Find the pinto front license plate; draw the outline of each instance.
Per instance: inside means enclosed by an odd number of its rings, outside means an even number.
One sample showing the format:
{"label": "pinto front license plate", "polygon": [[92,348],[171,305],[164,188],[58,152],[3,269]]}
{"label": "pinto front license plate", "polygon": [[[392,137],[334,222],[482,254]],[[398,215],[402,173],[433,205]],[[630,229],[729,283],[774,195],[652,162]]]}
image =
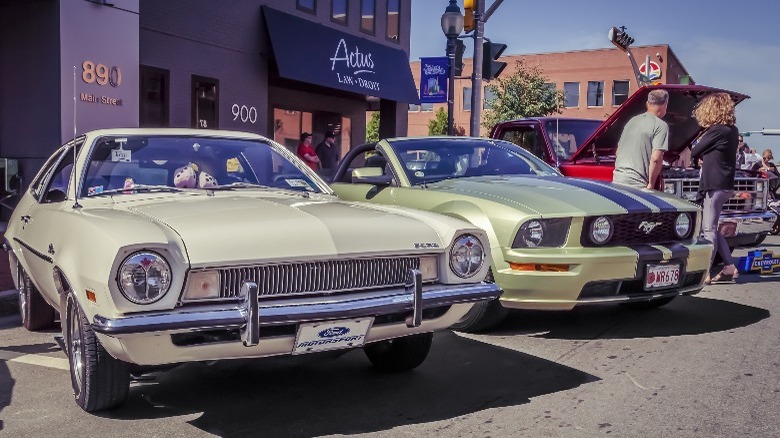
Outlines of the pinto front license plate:
{"label": "pinto front license plate", "polygon": [[330,350],[363,347],[367,334],[373,323],[373,317],[365,318],[300,324],[298,330],[292,354],[302,354],[320,352]]}
{"label": "pinto front license plate", "polygon": [[680,275],[680,264],[665,264],[655,265],[651,264],[647,266],[645,282],[645,290],[662,288],[674,286],[679,283]]}

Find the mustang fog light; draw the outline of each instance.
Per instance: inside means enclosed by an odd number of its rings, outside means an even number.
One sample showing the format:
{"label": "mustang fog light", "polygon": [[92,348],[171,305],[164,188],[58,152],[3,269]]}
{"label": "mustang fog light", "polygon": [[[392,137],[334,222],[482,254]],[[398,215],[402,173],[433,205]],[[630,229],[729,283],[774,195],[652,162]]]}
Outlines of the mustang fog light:
{"label": "mustang fog light", "polygon": [[605,243],[612,237],[613,229],[612,221],[608,217],[602,216],[597,218],[591,223],[590,230],[590,237],[593,243],[600,245]]}
{"label": "mustang fog light", "polygon": [[682,238],[687,237],[691,230],[691,221],[689,215],[684,213],[678,215],[675,221],[675,232],[678,237]]}
{"label": "mustang fog light", "polygon": [[485,254],[483,247],[479,240],[475,237],[471,235],[462,235],[456,239],[452,246],[450,253],[450,267],[456,275],[462,278],[468,278],[473,276],[479,272],[484,262]]}
{"label": "mustang fog light", "polygon": [[191,272],[188,278],[186,289],[184,295],[184,300],[199,300],[220,298],[220,281],[218,271],[203,271],[201,272]]}
{"label": "mustang fog light", "polygon": [[131,255],[123,262],[119,269],[118,281],[119,289],[127,299],[136,304],[150,304],[162,298],[169,290],[171,283],[171,270],[164,258],[157,254],[150,252],[139,252]]}
{"label": "mustang fog light", "polygon": [[438,279],[438,256],[421,256],[420,261],[419,269],[421,272],[423,281],[434,281]]}

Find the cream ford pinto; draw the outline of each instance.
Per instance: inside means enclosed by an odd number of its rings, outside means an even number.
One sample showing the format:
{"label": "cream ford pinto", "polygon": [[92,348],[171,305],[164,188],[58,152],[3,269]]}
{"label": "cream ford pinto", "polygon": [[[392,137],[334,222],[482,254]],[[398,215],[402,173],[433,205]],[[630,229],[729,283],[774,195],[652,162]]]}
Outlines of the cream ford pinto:
{"label": "cream ford pinto", "polygon": [[76,403],[86,411],[105,410],[123,401],[128,394],[131,364],[144,366],[197,361],[309,353],[362,346],[370,361],[381,370],[410,370],[423,362],[430,349],[433,331],[447,328],[464,316],[474,303],[499,297],[499,288],[483,281],[488,273],[489,247],[484,232],[463,221],[416,210],[339,201],[328,186],[286,149],[262,136],[234,131],[114,129],[89,132],[57,150],[38,173],[12,215],[5,237],[20,296],[20,309],[25,327],[32,330],[51,326],[59,310]]}

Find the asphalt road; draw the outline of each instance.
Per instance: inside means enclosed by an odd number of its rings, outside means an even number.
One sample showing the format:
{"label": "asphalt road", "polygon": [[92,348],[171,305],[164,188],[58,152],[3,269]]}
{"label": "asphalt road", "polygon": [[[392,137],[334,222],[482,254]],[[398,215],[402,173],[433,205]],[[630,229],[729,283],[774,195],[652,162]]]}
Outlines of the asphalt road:
{"label": "asphalt road", "polygon": [[[344,435],[383,437],[457,436],[470,437],[589,437],[596,436],[639,437],[780,437],[780,273],[776,276],[742,275],[736,284],[712,285],[695,297],[683,297],[655,311],[639,312],[612,306],[582,308],[568,313],[516,312],[497,330],[482,335],[437,334],[430,358],[416,371],[388,376],[372,371],[362,352],[261,360],[189,364],[154,375],[154,379],[133,383],[128,402],[117,410],[95,415],[85,414],[73,403],[66,360],[49,333],[29,333],[20,328],[17,316],[0,319],[0,436],[27,437],[54,436],[169,437],[230,436],[305,437]],[[765,246],[780,253],[780,239],[771,237]]]}

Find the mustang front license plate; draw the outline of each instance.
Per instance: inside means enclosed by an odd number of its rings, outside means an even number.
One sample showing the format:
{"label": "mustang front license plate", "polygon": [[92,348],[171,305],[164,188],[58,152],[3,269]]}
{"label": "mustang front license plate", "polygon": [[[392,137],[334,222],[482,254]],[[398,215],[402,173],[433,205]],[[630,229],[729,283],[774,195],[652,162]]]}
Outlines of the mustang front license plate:
{"label": "mustang front license plate", "polygon": [[368,332],[373,322],[373,317],[358,319],[305,323],[299,325],[295,343],[292,354],[304,354],[339,349],[354,348],[363,346]]}
{"label": "mustang front license plate", "polygon": [[652,264],[647,266],[645,282],[645,290],[674,286],[678,284],[680,276],[680,264],[666,264],[654,265]]}

